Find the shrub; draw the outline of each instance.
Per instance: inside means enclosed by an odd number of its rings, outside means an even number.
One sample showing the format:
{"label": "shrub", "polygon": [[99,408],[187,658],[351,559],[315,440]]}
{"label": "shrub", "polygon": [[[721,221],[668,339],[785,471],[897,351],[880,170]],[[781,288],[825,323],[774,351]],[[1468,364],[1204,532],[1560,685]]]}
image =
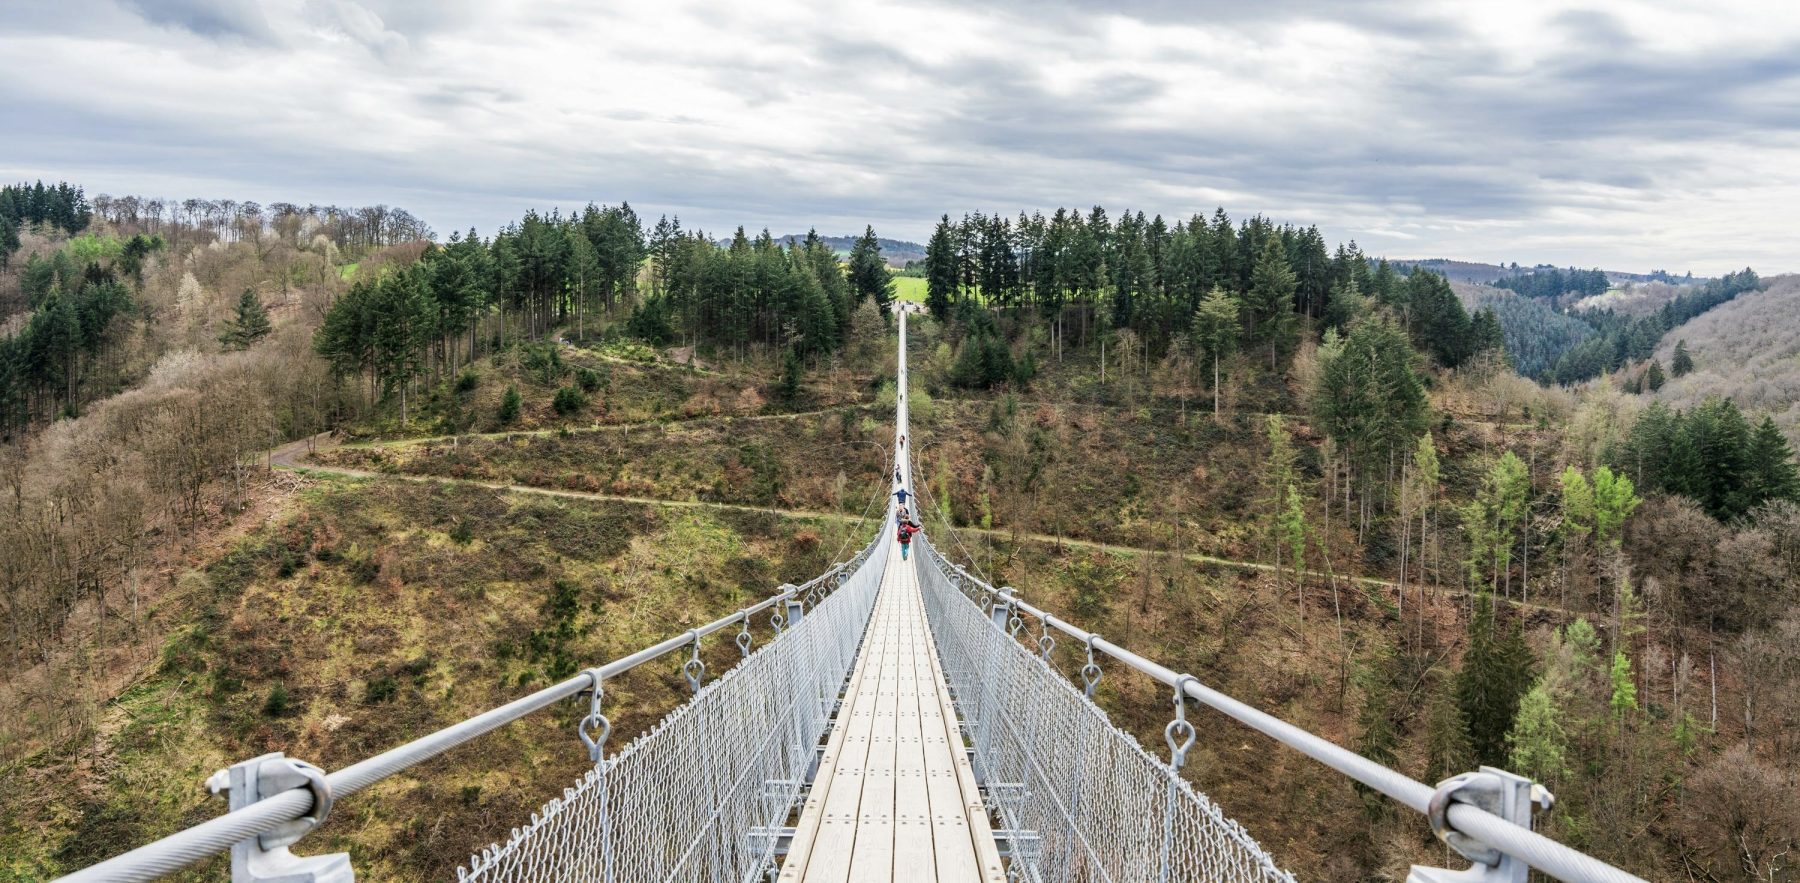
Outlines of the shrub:
{"label": "shrub", "polygon": [[556,344],[547,343],[525,347],[522,365],[528,371],[539,377],[542,383],[549,385],[562,377],[567,371],[561,357],[560,349]]}
{"label": "shrub", "polygon": [[465,393],[475,390],[479,384],[479,375],[472,369],[465,369],[458,377],[455,384],[455,392],[460,393]]}
{"label": "shrub", "polygon": [[398,691],[398,682],[392,676],[383,676],[369,681],[365,688],[365,704],[372,704],[384,703],[394,698]]}
{"label": "shrub", "polygon": [[284,716],[290,708],[290,698],[284,684],[277,683],[268,694],[262,709],[264,715],[273,718],[278,718]]}
{"label": "shrub", "polygon": [[578,387],[584,392],[591,393],[600,389],[603,384],[603,378],[600,372],[586,367],[577,369],[575,374]]}
{"label": "shrub", "polygon": [[571,386],[567,386],[558,389],[553,400],[553,409],[560,415],[567,417],[580,413],[588,406],[588,397],[578,388]]}
{"label": "shrub", "polygon": [[499,423],[503,426],[510,426],[518,419],[522,405],[522,399],[515,385],[509,385],[500,405],[497,416]]}

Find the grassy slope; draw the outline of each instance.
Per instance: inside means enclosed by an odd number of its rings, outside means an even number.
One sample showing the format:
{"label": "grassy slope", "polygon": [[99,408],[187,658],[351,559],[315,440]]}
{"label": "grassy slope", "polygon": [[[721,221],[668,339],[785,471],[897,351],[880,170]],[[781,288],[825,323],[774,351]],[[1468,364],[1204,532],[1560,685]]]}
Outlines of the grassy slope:
{"label": "grassy slope", "polygon": [[921,277],[897,276],[893,277],[895,296],[897,300],[908,302],[925,303],[927,292],[927,280]]}
{"label": "grassy slope", "polygon": [[[426,487],[388,482],[327,481],[301,492],[289,517],[250,537],[186,582],[187,623],[164,642],[156,662],[113,703],[99,744],[54,746],[0,785],[0,851],[17,879],[35,879],[83,865],[215,814],[220,807],[198,787],[207,774],[232,760],[278,749],[334,769],[536,689],[593,661],[615,657],[759,599],[782,581],[800,581],[824,568],[854,526],[739,513],[556,501],[464,488]],[[308,851],[348,849],[367,879],[444,879],[472,851],[499,838],[583,771],[585,756],[569,731],[572,709],[543,713],[343,803]],[[608,687],[616,739],[630,738],[679,701],[685,691],[674,665],[653,665]],[[728,641],[715,641],[706,654],[715,673],[737,655]],[[269,697],[278,684],[287,691],[287,708],[275,715]]]}

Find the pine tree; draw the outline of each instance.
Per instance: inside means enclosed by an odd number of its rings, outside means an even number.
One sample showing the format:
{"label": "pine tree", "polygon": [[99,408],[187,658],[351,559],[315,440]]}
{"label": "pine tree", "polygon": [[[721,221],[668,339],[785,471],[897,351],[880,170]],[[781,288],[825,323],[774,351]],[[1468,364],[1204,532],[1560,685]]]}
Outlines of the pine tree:
{"label": "pine tree", "polygon": [[1653,393],[1659,390],[1663,386],[1665,379],[1664,372],[1659,360],[1652,359],[1646,372],[1644,382],[1647,389]]}
{"label": "pine tree", "polygon": [[227,350],[244,350],[271,332],[271,323],[266,309],[253,289],[245,289],[235,309],[235,318],[229,321],[219,339]]}
{"label": "pine tree", "polygon": [[890,315],[890,304],[892,300],[894,283],[883,258],[878,240],[872,226],[867,226],[864,235],[857,240],[853,247],[849,261],[849,275],[852,288],[859,302],[864,298],[872,299],[885,321]]}
{"label": "pine tree", "polygon": [[1670,368],[1673,377],[1680,378],[1691,372],[1694,367],[1693,361],[1686,347],[1685,340],[1678,340],[1673,356]]}
{"label": "pine tree", "polygon": [[1216,285],[1203,300],[1193,316],[1191,333],[1197,351],[1211,363],[1213,380],[1214,415],[1220,414],[1220,391],[1223,377],[1222,364],[1235,350],[1238,342],[1240,305],[1238,300]]}
{"label": "pine tree", "polygon": [[1426,781],[1437,782],[1474,768],[1474,752],[1469,740],[1467,723],[1457,700],[1454,681],[1440,678],[1440,684],[1433,689],[1426,710]]}
{"label": "pine tree", "polygon": [[1271,237],[1265,244],[1255,263],[1245,301],[1246,311],[1250,320],[1251,339],[1269,346],[1271,369],[1275,368],[1277,353],[1289,345],[1295,321],[1294,298],[1297,282],[1279,238]]}
{"label": "pine tree", "polygon": [[1290,566],[1294,573],[1299,613],[1304,620],[1305,614],[1304,598],[1305,576],[1305,560],[1304,553],[1308,534],[1304,501],[1292,482],[1286,485],[1286,506],[1280,515],[1279,526],[1282,541],[1287,545],[1290,558]]}
{"label": "pine tree", "polygon": [[1507,770],[1553,786],[1568,772],[1568,735],[1561,722],[1564,715],[1545,678],[1538,681],[1521,700],[1512,730],[1506,735],[1509,752]]}
{"label": "pine tree", "polygon": [[926,306],[932,316],[941,322],[948,320],[958,287],[957,257],[951,231],[951,225],[947,213],[941,219],[926,247],[925,266],[927,285]]}
{"label": "pine tree", "polygon": [[1271,546],[1276,570],[1277,586],[1281,586],[1283,541],[1283,517],[1289,488],[1294,478],[1296,455],[1282,415],[1270,413],[1265,418],[1265,434],[1269,450],[1265,463],[1264,483],[1267,512],[1266,530]]}
{"label": "pine tree", "polygon": [[1797,472],[1792,450],[1787,441],[1770,417],[1765,415],[1752,434],[1746,455],[1747,475],[1747,502],[1752,509],[1772,499],[1789,500],[1800,499],[1800,476]]}
{"label": "pine tree", "polygon": [[1481,568],[1485,564],[1491,566],[1487,585],[1510,588],[1510,564],[1516,531],[1526,512],[1530,489],[1530,478],[1524,463],[1510,451],[1506,451],[1489,471],[1479,494],[1464,507],[1463,518],[1469,541],[1471,582],[1482,582]]}
{"label": "pine tree", "polygon": [[[1396,766],[1401,738],[1393,718],[1393,682],[1394,658],[1392,652],[1384,647],[1377,647],[1374,660],[1357,672],[1355,680],[1362,690],[1363,700],[1357,714],[1358,735],[1353,746],[1356,753],[1383,766]],[[1355,788],[1371,818],[1379,818],[1392,813],[1393,804],[1378,792],[1359,783]]]}
{"label": "pine tree", "polygon": [[797,399],[801,390],[804,371],[804,361],[796,349],[790,346],[784,359],[783,371],[776,390],[783,401],[791,402]]}
{"label": "pine tree", "polygon": [[12,254],[19,248],[20,244],[17,228],[13,221],[4,215],[0,215],[0,271],[8,268]]}
{"label": "pine tree", "polygon": [[1617,550],[1622,540],[1621,529],[1624,523],[1643,501],[1635,494],[1635,488],[1629,477],[1622,473],[1615,474],[1608,466],[1601,466],[1595,472],[1592,484],[1593,514],[1593,527],[1596,541]]}
{"label": "pine tree", "polygon": [[518,419],[522,406],[522,398],[515,384],[509,385],[504,394],[497,415],[498,424],[504,427],[512,425]]}
{"label": "pine tree", "polygon": [[1637,692],[1629,661],[1624,652],[1620,650],[1614,653],[1608,675],[1610,687],[1609,705],[1616,717],[1623,718],[1628,712],[1638,710]]}
{"label": "pine tree", "polygon": [[1532,681],[1532,661],[1529,648],[1516,625],[1502,629],[1496,625],[1492,597],[1484,591],[1478,593],[1468,629],[1468,644],[1457,680],[1457,700],[1466,722],[1471,746],[1477,760],[1484,764],[1500,766],[1506,762],[1506,735],[1511,730],[1520,700]]}

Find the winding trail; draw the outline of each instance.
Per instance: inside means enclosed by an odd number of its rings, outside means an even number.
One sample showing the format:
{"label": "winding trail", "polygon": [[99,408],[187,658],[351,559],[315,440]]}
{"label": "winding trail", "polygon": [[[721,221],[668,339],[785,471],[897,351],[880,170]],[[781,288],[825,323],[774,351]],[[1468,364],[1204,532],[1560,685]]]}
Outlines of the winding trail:
{"label": "winding trail", "polygon": [[[619,502],[679,509],[706,509],[763,514],[795,519],[852,522],[863,520],[860,516],[830,511],[613,494],[542,487],[498,481],[385,472],[315,464],[306,461],[309,441],[319,450],[334,448],[323,433],[279,447],[268,455],[270,466],[295,473],[367,480],[376,479],[459,486],[582,501]],[[1058,548],[1068,547],[1125,556],[1170,555],[1169,551],[1033,532],[963,526],[955,529],[956,533],[1012,542],[1026,541]],[[1186,551],[1177,557],[1187,562],[1257,572],[1273,572],[1277,569],[1271,564]],[[1347,585],[1398,591],[1398,582],[1381,578],[1303,569],[1299,573],[1312,580],[1338,580]],[[1560,615],[1577,615],[1580,611],[1506,598],[1494,600],[1518,610],[1540,611]],[[1461,597],[1471,594],[1463,589],[1427,585],[1425,590],[1438,595]],[[1409,582],[1407,589],[1416,593],[1419,584]],[[795,415],[769,415],[760,419],[770,419]],[[1283,573],[1294,574],[1294,568],[1283,568]]]}

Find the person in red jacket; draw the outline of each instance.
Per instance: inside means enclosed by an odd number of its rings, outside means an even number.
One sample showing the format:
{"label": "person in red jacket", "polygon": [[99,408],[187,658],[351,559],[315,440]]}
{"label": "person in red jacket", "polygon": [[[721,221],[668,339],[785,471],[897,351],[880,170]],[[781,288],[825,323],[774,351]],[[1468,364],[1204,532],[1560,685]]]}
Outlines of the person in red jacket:
{"label": "person in red jacket", "polygon": [[921,530],[920,525],[912,520],[905,510],[901,508],[900,513],[897,537],[901,549],[903,561],[908,559],[908,553],[913,535]]}

